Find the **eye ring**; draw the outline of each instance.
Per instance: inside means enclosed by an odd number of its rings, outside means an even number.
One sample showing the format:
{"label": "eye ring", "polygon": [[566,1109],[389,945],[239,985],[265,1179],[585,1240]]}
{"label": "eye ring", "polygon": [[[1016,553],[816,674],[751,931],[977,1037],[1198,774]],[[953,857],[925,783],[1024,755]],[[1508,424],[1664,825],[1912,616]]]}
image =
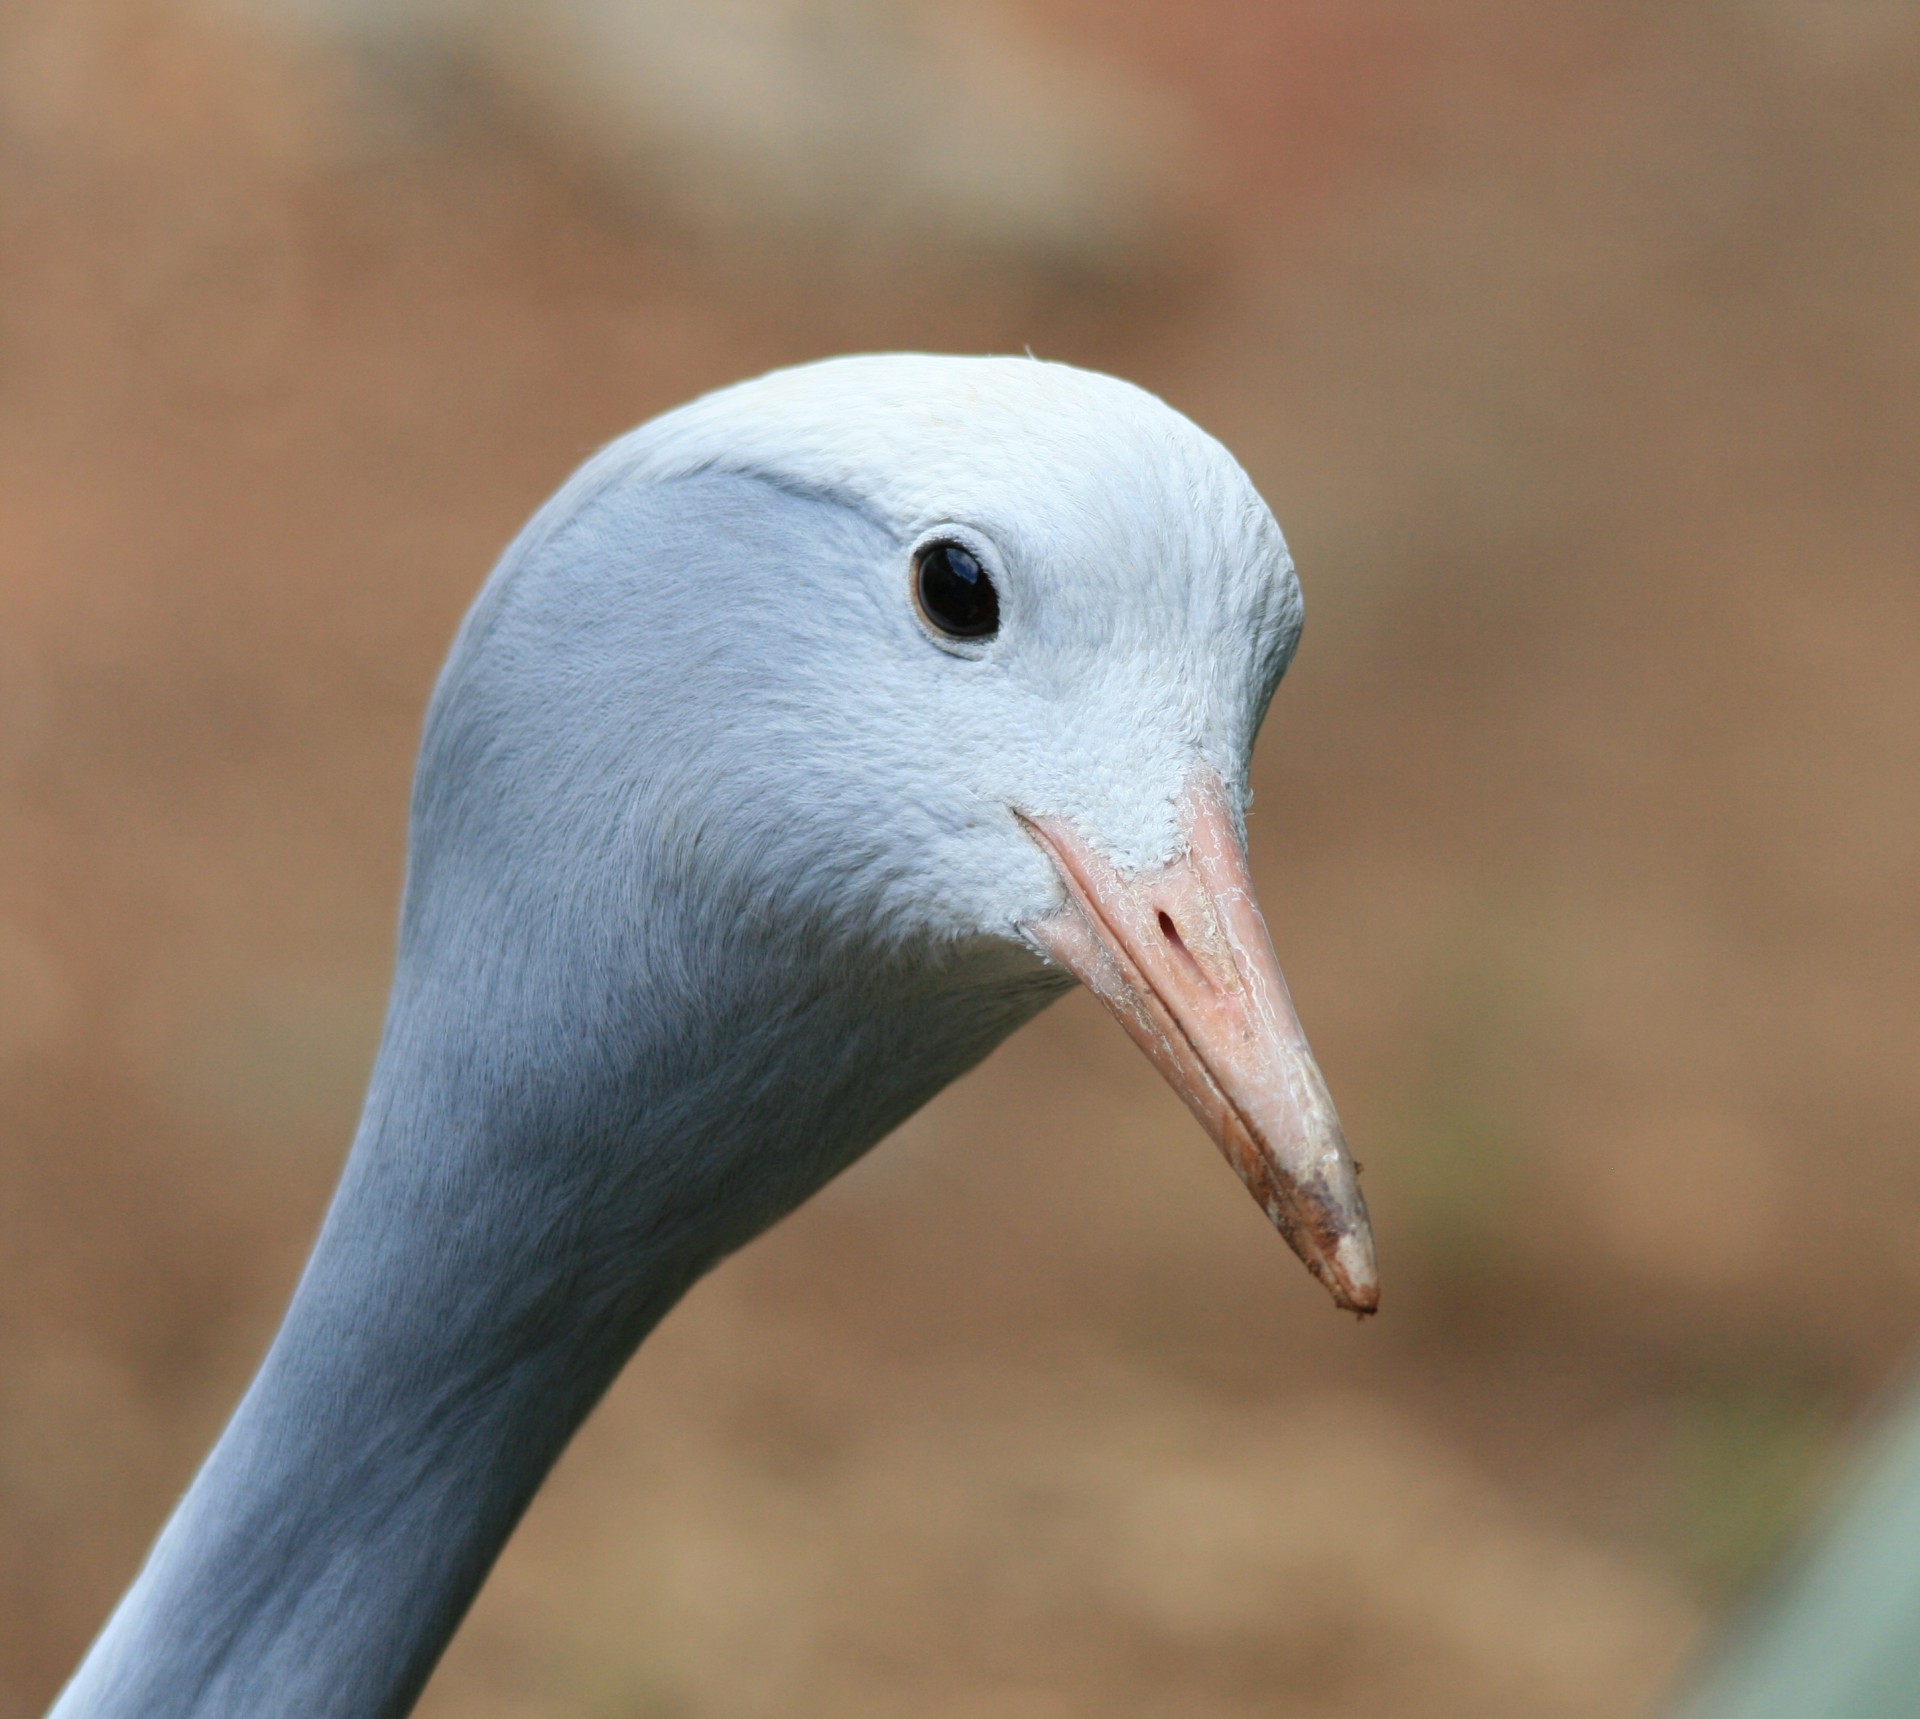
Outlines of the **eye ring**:
{"label": "eye ring", "polygon": [[963,543],[943,538],[926,544],[915,553],[913,585],[915,603],[926,625],[948,638],[969,642],[981,642],[997,634],[1000,618],[999,594],[980,557]]}

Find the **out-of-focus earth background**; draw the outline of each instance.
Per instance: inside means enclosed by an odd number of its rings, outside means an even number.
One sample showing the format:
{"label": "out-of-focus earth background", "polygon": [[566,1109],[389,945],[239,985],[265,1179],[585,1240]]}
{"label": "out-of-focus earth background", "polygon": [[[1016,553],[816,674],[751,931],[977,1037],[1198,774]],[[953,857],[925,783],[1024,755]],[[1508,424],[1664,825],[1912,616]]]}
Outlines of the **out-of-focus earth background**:
{"label": "out-of-focus earth background", "polygon": [[1256,759],[1254,862],[1284,965],[1367,1172],[1385,1277],[1384,1312],[1365,1327],[1335,1315],[1153,1072],[1085,996],[1069,998],[797,1216],[694,1291],[590,1423],[506,1555],[421,1709],[436,1719],[1613,1717],[1650,1711],[1823,1495],[1851,1434],[1905,1367],[1920,1323],[1920,16],[1901,0],[1681,0],[1544,8],[1508,1],[648,2],[10,0],[0,12],[0,1719],[38,1714],[123,1586],[271,1336],[349,1138],[383,1003],[418,718],[462,606],[521,519],[604,438],[711,385],[843,349],[1031,350],[1126,374],[1233,446],[1292,537],[1310,621]]}

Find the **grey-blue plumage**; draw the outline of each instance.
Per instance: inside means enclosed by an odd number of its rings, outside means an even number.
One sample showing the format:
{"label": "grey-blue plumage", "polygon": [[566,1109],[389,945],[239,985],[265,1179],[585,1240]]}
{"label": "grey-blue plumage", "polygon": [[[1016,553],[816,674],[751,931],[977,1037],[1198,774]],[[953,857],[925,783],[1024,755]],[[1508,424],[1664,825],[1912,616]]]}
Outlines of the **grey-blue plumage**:
{"label": "grey-blue plumage", "polygon": [[[1185,877],[1183,792],[1203,780],[1236,828],[1252,735],[1298,630],[1297,592],[1277,529],[1224,451],[1151,398],[1101,377],[1017,361],[864,359],[790,372],[697,403],[612,446],[547,505],[504,557],[464,625],[432,700],[419,757],[394,991],[362,1121],[323,1231],[270,1354],[141,1574],[55,1709],[58,1719],[405,1714],[508,1534],[574,1430],[642,1338],[699,1275],[792,1208],[1071,983],[1077,958],[1048,926],[1086,928],[1066,862],[1038,838],[1035,820],[1091,831],[1113,902]],[[1294,1141],[1263,1121],[1256,1080],[1215,1133],[1252,1142],[1243,1174],[1335,1292],[1365,1305],[1364,1223],[1329,1108]],[[1001,584],[1006,626],[986,647],[942,638],[911,600],[912,567],[929,540],[971,543]],[[1203,905],[1185,927],[1201,966],[1239,987],[1235,1031],[1294,1056],[1238,946],[1214,957]],[[1186,981],[1145,971],[1130,971],[1134,1014]],[[1230,1056],[1197,1085],[1238,1091]],[[1207,1047],[1204,998],[1181,1042]],[[1126,928],[1100,934],[1128,961]]]}

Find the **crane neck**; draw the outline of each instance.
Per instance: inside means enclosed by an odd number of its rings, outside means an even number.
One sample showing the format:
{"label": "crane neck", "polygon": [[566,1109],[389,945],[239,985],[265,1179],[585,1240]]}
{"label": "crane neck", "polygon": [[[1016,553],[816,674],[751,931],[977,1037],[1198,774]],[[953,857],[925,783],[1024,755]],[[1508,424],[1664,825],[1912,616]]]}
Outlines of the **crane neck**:
{"label": "crane neck", "polygon": [[[594,1126],[596,1108],[576,1089],[573,1103],[457,1076],[456,1058],[421,1059],[390,1033],[360,1133],[317,1245],[264,1365],[119,1609],[54,1711],[54,1719],[300,1714],[303,1719],[382,1719],[407,1712],[501,1547],[567,1440],[646,1331],[705,1263],[693,1238],[661,1234],[662,1202],[628,1198],[617,1212],[570,1204],[567,1169],[585,1170],[570,1136]],[[603,1257],[624,1227],[635,1248],[625,1270],[611,1274]]]}
{"label": "crane neck", "polygon": [[555,987],[529,951],[519,963],[403,964],[363,1119],[335,1199],[280,1331],[242,1403],[105,1630],[54,1709],[52,1719],[253,1719],[276,1712],[312,1719],[397,1719],[409,1710],[501,1548],[566,1443],[646,1333],[711,1264],[783,1215],[1055,994],[1022,962],[1001,976],[976,966],[850,975],[827,961],[773,975],[739,959],[727,995],[673,996],[670,985]]}

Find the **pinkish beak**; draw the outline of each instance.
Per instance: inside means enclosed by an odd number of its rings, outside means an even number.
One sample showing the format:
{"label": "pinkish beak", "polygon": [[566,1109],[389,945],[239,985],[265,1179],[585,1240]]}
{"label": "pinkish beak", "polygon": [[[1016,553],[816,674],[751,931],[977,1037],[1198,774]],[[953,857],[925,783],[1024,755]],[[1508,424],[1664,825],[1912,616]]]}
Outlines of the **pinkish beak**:
{"label": "pinkish beak", "polygon": [[1063,819],[1022,817],[1058,870],[1069,894],[1066,907],[1023,928],[1040,947],[1089,987],[1135,1040],[1207,1130],[1268,1217],[1341,1307],[1365,1315],[1378,1306],[1378,1283],[1368,1217],[1338,1117],[1302,1030],[1252,888],[1245,852],[1225,789],[1212,772],[1200,771],[1190,781],[1179,808],[1184,851],[1164,867],[1123,875]]}

